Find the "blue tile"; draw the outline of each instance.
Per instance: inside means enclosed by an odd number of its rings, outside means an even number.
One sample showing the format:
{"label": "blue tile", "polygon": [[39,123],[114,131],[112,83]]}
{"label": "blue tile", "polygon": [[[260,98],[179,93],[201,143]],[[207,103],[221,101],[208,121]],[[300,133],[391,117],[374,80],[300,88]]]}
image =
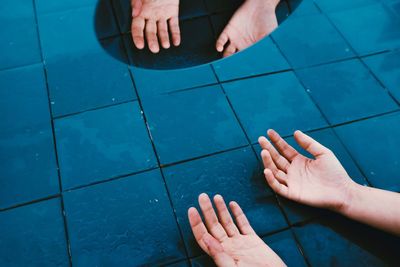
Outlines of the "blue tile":
{"label": "blue tile", "polygon": [[[399,168],[400,162],[398,156],[398,147],[400,147],[400,117],[400,113],[395,113],[370,119],[338,127],[335,130],[348,149],[350,153],[357,162],[367,177],[368,181],[374,186],[380,188],[400,192],[399,175]],[[380,155],[378,158],[376,155]]]}
{"label": "blue tile", "polygon": [[216,266],[212,258],[207,255],[203,255],[198,257],[193,258],[190,260],[191,264],[192,267],[214,267]]}
{"label": "blue tile", "polygon": [[295,233],[302,247],[302,249],[311,266],[350,266],[388,266],[396,266],[398,262],[398,252],[400,248],[399,238],[365,226],[360,224],[337,217],[334,217],[308,224],[303,227],[295,227]]}
{"label": "blue tile", "polygon": [[248,76],[257,75],[289,69],[290,67],[280,52],[268,36],[267,37],[254,45],[234,55],[218,61],[213,64],[216,73],[220,81],[223,81],[240,78]]}
{"label": "blue tile", "polygon": [[203,88],[159,96],[151,98],[143,99],[144,111],[146,115],[149,128],[160,160],[162,164],[166,164],[181,161],[241,146],[246,145],[247,141],[244,134],[219,86],[212,86]]}
{"label": "blue tile", "polygon": [[109,2],[109,0],[74,0],[64,1],[44,0],[35,0],[36,9],[38,13],[38,14],[55,13],[53,12],[66,11],[71,9],[75,9],[83,7],[92,7],[96,6],[97,3],[105,2]]}
{"label": "blue tile", "polygon": [[141,50],[137,49],[134,45],[130,34],[125,34],[124,39],[130,60],[132,65],[146,68],[157,69],[167,69],[184,68],[202,64],[218,59],[220,56],[215,47],[215,41],[210,22],[207,17],[196,18],[180,22],[181,39],[181,43],[178,47],[172,46],[168,49],[160,49],[159,53],[155,54],[151,52],[147,47]]}
{"label": "blue tile", "polygon": [[0,21],[1,26],[0,31],[0,48],[1,54],[0,69],[8,68],[41,62],[41,57],[34,13],[33,1],[29,0],[2,0],[0,3],[0,8],[1,12]]}
{"label": "blue tile", "polygon": [[16,267],[17,266],[69,266],[68,252],[59,198],[49,200],[29,205],[6,211],[0,212],[0,233],[1,237],[0,246],[0,266]]}
{"label": "blue tile", "polygon": [[199,255],[200,250],[195,241],[187,218],[187,209],[192,206],[197,206],[198,195],[203,192],[207,193],[211,197],[218,193],[224,197],[226,202],[236,200],[243,209],[251,224],[257,233],[262,235],[287,227],[287,225],[282,214],[277,205],[275,198],[266,183],[258,161],[251,147],[241,149],[227,152],[165,168],[163,170],[167,185],[180,227],[183,233],[185,243],[189,252],[190,256]]}
{"label": "blue tile", "polygon": [[297,245],[291,230],[286,231],[263,238],[264,242],[276,253],[280,256],[287,266],[291,266],[306,267],[307,265]]}
{"label": "blue tile", "polygon": [[131,29],[132,12],[131,5],[131,1],[129,0],[115,0],[111,2],[113,6],[115,11],[115,14],[121,33],[126,33],[130,31]]}
{"label": "blue tile", "polygon": [[344,0],[338,0],[334,1],[328,0],[313,0],[316,4],[323,12],[327,13],[345,10],[350,9],[367,6],[370,5],[375,4],[381,2],[378,0],[354,0],[350,1]]}
{"label": "blue tile", "polygon": [[400,27],[400,17],[393,13],[393,11],[380,4],[347,10],[330,14],[328,15],[339,30],[349,42],[350,44],[359,55],[363,55],[376,52],[388,50],[400,47],[400,31],[398,30]]}
{"label": "blue tile", "polygon": [[174,263],[166,265],[164,266],[173,267],[189,267],[190,265],[188,260],[183,260],[185,261],[181,261]]}
{"label": "blue tile", "polygon": [[97,38],[92,25],[92,8],[83,8],[75,10],[40,16],[39,19],[41,38],[46,64],[53,114],[57,116],[64,115],[131,100],[136,98],[127,66],[116,60],[104,50],[104,48],[116,56],[125,57],[123,44],[121,38],[109,39],[105,40],[100,43]]}
{"label": "blue tile", "polygon": [[132,74],[139,96],[142,97],[152,96],[175,91],[206,85],[216,84],[217,80],[209,64],[196,67],[174,70],[152,70],[133,67],[131,69]]}
{"label": "blue tile", "polygon": [[289,3],[291,7],[293,14],[292,12],[292,16],[296,17],[299,16],[306,16],[320,14],[320,12],[318,8],[316,6],[313,0],[289,0]]}
{"label": "blue tile", "polygon": [[0,172],[2,177],[0,184],[0,208],[4,208],[15,204],[49,196],[58,193],[59,187],[50,116],[44,73],[42,64],[10,70],[0,72],[0,112],[1,116],[0,125]]}
{"label": "blue tile", "polygon": [[400,101],[400,52],[394,52],[392,53],[386,53],[373,56],[365,58],[363,60],[377,77],[390,92],[396,98],[399,103]]}
{"label": "blue tile", "polygon": [[284,73],[271,75],[237,81],[223,84],[223,85],[235,111],[252,142],[256,142],[260,135],[264,135],[269,128],[274,128],[284,136],[292,134],[294,130],[299,129],[308,130],[327,126],[325,122],[318,110],[309,98],[306,92],[292,72],[286,72]]}
{"label": "blue tile", "polygon": [[207,9],[203,0],[194,1],[192,0],[180,0],[179,3],[179,19],[182,20],[194,18],[207,15],[208,13]]}
{"label": "blue tile", "polygon": [[296,71],[307,90],[331,124],[338,124],[383,113],[398,109],[397,105],[364,65],[358,60],[352,60]]}
{"label": "blue tile", "polygon": [[114,177],[144,170],[158,166],[154,154],[139,107],[137,102],[134,102],[83,113],[77,115],[55,120],[55,127],[57,142],[57,147],[62,180],[64,188],[69,188],[104,180]]}
{"label": "blue tile", "polygon": [[352,57],[355,55],[342,37],[323,15],[314,15],[312,16],[302,16],[291,18],[280,26],[277,30],[272,33],[272,36],[292,66],[296,68],[314,65]]}
{"label": "blue tile", "polygon": [[137,266],[163,264],[183,259],[183,245],[167,194],[164,183],[159,170],[152,171],[68,192],[64,194],[64,199],[71,247],[73,266],[125,266],[132,265]]}

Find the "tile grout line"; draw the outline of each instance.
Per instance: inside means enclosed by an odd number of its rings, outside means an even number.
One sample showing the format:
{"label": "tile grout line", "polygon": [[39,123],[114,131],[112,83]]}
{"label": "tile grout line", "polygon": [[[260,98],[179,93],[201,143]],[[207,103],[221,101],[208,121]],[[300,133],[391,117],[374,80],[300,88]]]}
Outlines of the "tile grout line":
{"label": "tile grout line", "polygon": [[62,182],[58,156],[57,149],[57,143],[56,139],[54,122],[52,112],[51,102],[50,95],[50,90],[48,80],[46,64],[45,65],[43,50],[41,42],[39,27],[38,16],[36,5],[36,0],[32,0],[34,12],[38,42],[42,63],[43,70],[45,79],[45,83],[48,101],[48,106],[51,126],[53,138],[53,146],[57,171],[58,180],[59,184],[61,213],[63,220],[64,228],[64,232],[66,240],[68,258],[69,262],[69,266],[72,266],[72,257],[71,246],[67,221],[65,209],[65,205],[63,196],[62,191]]}

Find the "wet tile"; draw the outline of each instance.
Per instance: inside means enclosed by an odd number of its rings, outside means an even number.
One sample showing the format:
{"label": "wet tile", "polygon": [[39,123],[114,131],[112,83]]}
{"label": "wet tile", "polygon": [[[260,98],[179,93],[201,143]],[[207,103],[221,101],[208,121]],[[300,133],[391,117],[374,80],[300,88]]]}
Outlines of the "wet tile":
{"label": "wet tile", "polygon": [[243,0],[204,0],[207,8],[211,14],[212,13],[220,12],[228,10],[236,10],[243,2]]}
{"label": "wet tile", "polygon": [[147,47],[141,50],[135,48],[130,34],[126,34],[124,37],[129,57],[132,65],[146,68],[157,69],[163,69],[184,68],[202,64],[220,58],[218,53],[215,48],[215,41],[210,22],[207,17],[197,18],[180,22],[181,38],[181,44],[177,47],[172,46],[168,49],[161,49],[159,53],[155,54],[151,52]]}
{"label": "wet tile", "polygon": [[41,62],[41,57],[38,36],[34,14],[33,0],[21,0],[17,1],[13,0],[3,0],[0,4],[0,9],[2,13],[0,20],[1,25],[0,32],[0,50],[1,52],[0,69],[10,68],[20,66]]}
{"label": "wet tile", "polygon": [[282,232],[263,238],[264,242],[276,253],[277,253],[287,266],[299,266],[306,267],[307,265],[297,245],[293,235],[290,230],[285,230],[287,231]]}
{"label": "wet tile", "polygon": [[43,66],[41,64],[27,67],[3,71],[0,72],[0,82],[1,86],[0,95],[0,171],[1,175],[0,198],[0,209],[20,203],[42,198],[58,193],[59,187],[50,116]]}
{"label": "wet tile", "polygon": [[114,8],[115,12],[115,14],[121,33],[126,33],[130,31],[131,29],[132,11],[131,7],[130,0],[113,0],[111,2]]}
{"label": "wet tile", "polygon": [[311,266],[346,266],[350,263],[354,266],[394,266],[398,263],[399,240],[398,238],[382,232],[354,222],[337,217],[322,220],[300,227],[295,227],[295,233]]}
{"label": "wet tile", "polygon": [[36,9],[39,15],[40,14],[51,13],[69,10],[71,9],[75,9],[83,7],[94,7],[100,3],[104,3],[108,2],[109,4],[109,0],[74,0],[64,1],[42,0],[35,0]]}
{"label": "wet tile", "polygon": [[118,176],[149,169],[157,166],[156,160],[154,154],[139,107],[137,102],[134,102],[83,113],[73,116],[55,120],[55,127],[57,142],[57,147],[62,180],[64,188],[70,188],[104,180]]}
{"label": "wet tile", "polygon": [[352,0],[354,1],[340,0],[333,1],[327,0],[313,0],[318,7],[324,12],[327,13],[357,8],[379,3],[381,1],[377,0]]}
{"label": "wet tile", "polygon": [[320,14],[320,13],[319,9],[315,6],[314,0],[291,0],[287,1],[289,2],[292,12],[291,16],[297,17],[298,16],[306,16]]}
{"label": "wet tile", "polygon": [[359,119],[399,109],[397,105],[364,65],[358,60],[352,60],[296,71],[307,90],[331,124],[337,124]]}
{"label": "wet tile", "polygon": [[[65,12],[39,16],[39,24],[42,44],[45,57],[53,114],[57,116],[64,115],[131,100],[136,98],[127,66],[112,57],[124,58],[124,47],[120,38],[109,39],[99,42],[91,24],[92,16],[90,7]],[[109,55],[105,50],[106,48],[110,54]]]}
{"label": "wet tile", "polygon": [[[277,43],[283,53],[294,68],[309,66],[347,58],[354,56],[354,55],[350,48],[342,37],[323,15],[314,15],[312,16],[302,16],[291,18],[280,26],[277,30],[272,33],[272,37]],[[303,26],[307,24],[307,28]]]}
{"label": "wet tile", "polygon": [[400,101],[400,52],[394,52],[390,53],[386,53],[364,58],[362,59],[366,64],[383,84],[397,100],[399,103]]}
{"label": "wet tile", "polygon": [[190,265],[188,260],[183,260],[185,261],[181,261],[174,263],[166,265],[164,266],[173,267],[189,267]]}
{"label": "wet tile", "polygon": [[294,130],[299,129],[308,130],[327,126],[325,122],[318,110],[309,98],[303,87],[292,72],[287,72],[283,73],[237,81],[223,84],[223,85],[235,111],[238,116],[252,143],[257,142],[258,137],[265,134],[269,128],[274,128],[284,136],[292,134]]}
{"label": "wet tile", "polygon": [[352,47],[359,55],[363,55],[376,52],[383,51],[400,47],[400,31],[398,30],[400,27],[400,17],[395,14],[389,9],[382,5],[378,4],[329,14],[329,16],[335,25],[348,41]]}
{"label": "wet tile", "polygon": [[220,194],[224,197],[226,202],[236,200],[243,209],[251,224],[257,233],[263,235],[287,227],[287,225],[281,212],[277,205],[275,198],[266,183],[258,161],[251,147],[241,149],[235,150],[165,168],[163,171],[174,208],[176,211],[177,219],[183,234],[186,246],[190,256],[199,255],[201,251],[194,239],[187,217],[187,211],[189,207],[194,206],[198,207],[197,201],[199,194],[204,192],[208,194],[212,197],[216,194]]}
{"label": "wet tile", "polygon": [[194,18],[207,15],[208,13],[207,9],[203,0],[194,1],[192,0],[180,0],[179,5],[179,16],[180,20],[182,20]]}
{"label": "wet tile", "polygon": [[64,226],[59,199],[52,199],[9,210],[0,212],[0,233],[1,237],[0,248],[0,266],[69,266],[68,251],[65,235]]}
{"label": "wet tile", "polygon": [[129,265],[133,263],[140,266],[162,264],[183,259],[184,255],[182,242],[162,178],[159,169],[144,173],[116,180],[69,192],[64,194],[64,199],[71,246],[73,266],[94,266],[98,265],[115,266]]}
{"label": "wet tile", "polygon": [[143,98],[148,96],[157,95],[169,92],[192,88],[195,87],[207,85],[216,84],[217,80],[213,71],[210,65],[197,66],[197,67],[174,70],[152,70],[135,67],[131,67],[132,74],[139,96]]}
{"label": "wet tile", "polygon": [[241,146],[246,145],[247,141],[229,105],[227,100],[219,86],[212,86],[170,94],[166,94],[151,98],[142,99],[149,128],[160,160],[162,164],[166,164],[181,161]]}
{"label": "wet tile", "polygon": [[[373,186],[387,190],[400,191],[400,186],[399,181],[400,177],[398,171],[400,163],[398,157],[398,147],[400,147],[400,139],[397,137],[400,136],[400,113],[395,113],[370,119],[338,127],[335,130],[348,149],[350,153],[362,169],[368,180]],[[382,156],[377,157],[378,154]]]}
{"label": "wet tile", "polygon": [[194,267],[214,267],[216,266],[212,258],[207,255],[201,255],[203,256],[196,257],[191,259],[191,266]]}
{"label": "wet tile", "polygon": [[270,38],[266,38],[252,46],[232,56],[218,61],[213,64],[216,73],[220,81],[225,81],[240,78],[285,70],[290,68],[290,67],[278,49]]}

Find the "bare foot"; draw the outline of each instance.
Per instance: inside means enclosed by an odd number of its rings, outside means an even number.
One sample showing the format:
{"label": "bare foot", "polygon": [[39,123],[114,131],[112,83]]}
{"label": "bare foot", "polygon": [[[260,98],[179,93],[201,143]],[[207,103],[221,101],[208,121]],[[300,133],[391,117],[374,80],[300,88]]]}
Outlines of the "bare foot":
{"label": "bare foot", "polygon": [[131,31],[134,44],[139,49],[143,49],[145,45],[145,37],[150,51],[154,53],[158,53],[160,49],[159,42],[160,41],[162,47],[166,49],[170,47],[169,32],[170,30],[173,45],[177,47],[180,43],[180,33],[178,16],[179,14],[179,0],[131,0],[132,10],[132,20]]}
{"label": "bare foot", "polygon": [[257,236],[240,207],[236,202],[231,202],[229,206],[235,219],[233,220],[223,199],[219,194],[214,197],[214,202],[217,212],[215,214],[210,198],[204,193],[199,196],[199,204],[205,220],[205,225],[197,210],[193,207],[188,210],[189,221],[196,240],[199,245],[208,255],[212,257],[217,266],[221,267],[246,266],[286,266],[277,254],[263,242],[261,238]]}
{"label": "bare foot", "polygon": [[230,20],[228,24],[220,35],[216,43],[216,50],[223,53],[223,57],[226,57],[235,53],[248,47],[272,32],[278,25],[275,10],[280,0],[246,0],[239,9],[238,9]]}

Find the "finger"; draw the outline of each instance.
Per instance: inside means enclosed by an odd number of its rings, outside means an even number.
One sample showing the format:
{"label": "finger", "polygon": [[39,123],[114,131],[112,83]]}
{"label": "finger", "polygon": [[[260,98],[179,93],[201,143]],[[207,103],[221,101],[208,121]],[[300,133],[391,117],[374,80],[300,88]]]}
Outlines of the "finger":
{"label": "finger", "polygon": [[224,49],[225,44],[228,42],[228,36],[224,30],[220,35],[216,43],[216,48],[218,52],[222,52]]}
{"label": "finger", "polygon": [[290,165],[289,161],[285,158],[281,156],[281,155],[269,141],[264,137],[260,137],[258,140],[261,147],[264,149],[268,150],[274,162],[278,169],[283,170],[281,171],[287,172],[288,169]]}
{"label": "finger", "polygon": [[285,197],[288,197],[288,187],[282,184],[276,179],[271,170],[267,169],[265,169],[264,172],[267,182],[272,189],[277,193]]}
{"label": "finger", "polygon": [[203,239],[206,245],[209,252],[209,256],[211,256],[217,266],[224,267],[231,267],[236,266],[236,264],[233,258],[226,253],[225,253],[223,248],[221,244],[214,238],[210,235],[206,234]]}
{"label": "finger", "polygon": [[136,17],[132,19],[131,32],[134,44],[139,49],[143,49],[144,47],[144,36],[145,20],[141,17]]}
{"label": "finger", "polygon": [[210,232],[217,240],[222,241],[228,238],[227,234],[222,226],[219,222],[216,214],[213,207],[210,199],[207,194],[203,193],[199,196],[199,204],[201,209],[204,216],[205,222],[207,227]]}
{"label": "finger", "polygon": [[177,17],[174,17],[169,20],[169,25],[170,31],[172,38],[172,42],[174,46],[179,46],[181,41],[181,36],[180,32],[179,21]]}
{"label": "finger", "polygon": [[216,195],[214,198],[214,202],[218,212],[218,217],[221,223],[228,235],[229,237],[234,236],[239,234],[239,231],[234,223],[232,218],[227,207],[223,198],[221,195]]}
{"label": "finger", "polygon": [[278,171],[278,169],[275,164],[271,157],[270,152],[269,154],[268,150],[262,150],[261,155],[264,166],[266,168],[270,169],[273,173],[277,173]]}
{"label": "finger", "polygon": [[327,154],[331,152],[330,150],[309,136],[297,130],[294,134],[295,139],[298,144],[316,158],[325,154]]}
{"label": "finger", "polygon": [[209,253],[207,247],[207,246],[204,242],[203,237],[208,233],[207,229],[202,220],[196,208],[191,207],[188,211],[188,216],[190,225],[194,236],[197,242],[202,249],[207,253]]}
{"label": "finger", "polygon": [[157,29],[156,22],[152,20],[148,20],[146,23],[146,25],[145,30],[147,43],[149,48],[152,53],[158,53],[159,51],[159,47],[157,35]]}
{"label": "finger", "polygon": [[139,15],[141,11],[142,7],[142,0],[133,0],[131,1],[132,13],[132,17],[135,17]]}
{"label": "finger", "polygon": [[275,147],[276,147],[283,157],[284,157],[290,162],[298,155],[300,154],[291,146],[275,131],[271,129],[269,130],[268,131],[268,135]]}
{"label": "finger", "polygon": [[251,226],[247,218],[243,212],[240,206],[235,202],[233,201],[229,203],[230,208],[235,218],[235,220],[238,226],[241,233],[245,235],[251,234],[255,234],[255,232]]}
{"label": "finger", "polygon": [[235,53],[236,52],[236,48],[233,44],[229,44],[227,48],[224,50],[223,57],[227,57]]}
{"label": "finger", "polygon": [[166,49],[168,49],[170,46],[169,36],[167,22],[163,20],[159,21],[158,22],[158,36],[161,42],[162,47]]}

